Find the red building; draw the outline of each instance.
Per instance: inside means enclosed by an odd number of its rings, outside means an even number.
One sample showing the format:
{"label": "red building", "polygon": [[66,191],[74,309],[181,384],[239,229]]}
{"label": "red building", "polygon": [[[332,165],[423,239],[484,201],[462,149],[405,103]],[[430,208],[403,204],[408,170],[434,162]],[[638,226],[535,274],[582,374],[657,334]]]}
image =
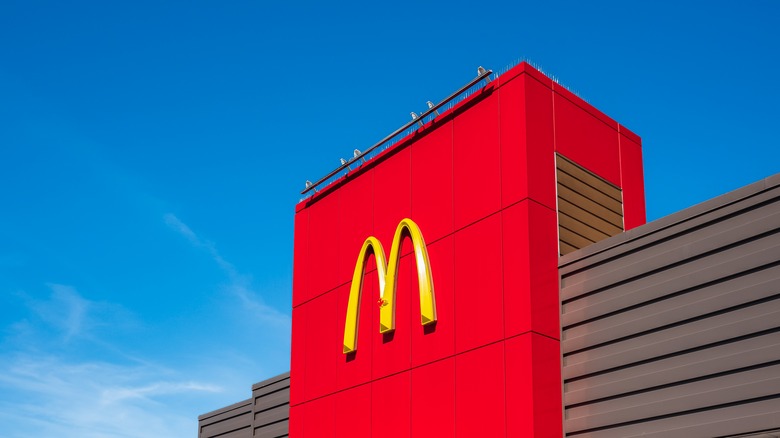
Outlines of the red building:
{"label": "red building", "polygon": [[[556,153],[561,155],[622,190],[626,229],[645,222],[640,138],[523,62],[368,162],[297,206],[295,225],[290,421],[291,435],[312,436],[367,437],[431,436],[504,436],[561,436],[560,343],[558,272],[558,228],[556,184]],[[353,271],[364,240],[373,235],[388,248],[398,225],[403,218],[411,218],[424,234],[435,288],[437,323],[428,327],[420,324],[419,288],[410,238],[402,240],[397,290],[396,331],[379,333],[379,294],[373,259],[367,269],[359,317],[358,349],[354,354],[344,355],[341,348]]]}
{"label": "red building", "polygon": [[[575,383],[612,370],[608,367],[578,374],[577,367],[604,343],[619,344],[624,326],[615,322],[602,341],[579,345],[604,320],[629,311],[621,307],[596,315],[585,304],[607,295],[606,287],[590,289],[578,262],[597,272],[607,261],[581,262],[621,239],[644,239],[642,232],[622,233],[645,224],[641,138],[524,62],[492,80],[484,74],[477,90],[449,110],[428,111],[405,137],[369,160],[353,159],[337,178],[297,205],[295,220],[291,375],[256,384],[253,399],[201,416],[200,436],[274,436],[311,437],[562,437],[565,431],[572,436],[620,436],[625,424],[666,424],[659,418],[606,421],[597,415],[600,398],[590,397]],[[578,280],[576,285],[561,283],[561,274]],[[652,275],[644,270],[630,278]],[[619,391],[604,397],[623,397]],[[562,333],[575,341],[562,341]],[[635,366],[628,360],[621,367]]]}

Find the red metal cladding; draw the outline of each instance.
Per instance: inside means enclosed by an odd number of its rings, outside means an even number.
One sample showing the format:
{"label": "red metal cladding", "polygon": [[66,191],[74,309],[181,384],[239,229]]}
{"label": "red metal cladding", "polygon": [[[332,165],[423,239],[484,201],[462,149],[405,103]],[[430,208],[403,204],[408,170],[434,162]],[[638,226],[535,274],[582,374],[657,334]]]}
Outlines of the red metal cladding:
{"label": "red metal cladding", "polygon": [[558,243],[557,212],[532,201],[528,205],[528,228],[529,242],[528,246],[530,281],[532,331],[560,340],[560,327],[559,316],[560,312],[558,266]]}
{"label": "red metal cladding", "polygon": [[401,373],[377,380],[372,383],[371,395],[372,399],[371,403],[372,413],[371,418],[372,438],[402,438],[410,436],[411,429],[410,422],[411,415],[410,396],[411,386],[410,371]]}
{"label": "red metal cladding", "polygon": [[306,266],[308,273],[307,285],[308,289],[306,299],[310,299],[330,290],[338,285],[338,266],[340,243],[338,231],[340,218],[339,203],[340,199],[339,192],[337,191],[319,199],[309,207],[309,235],[308,256]]}
{"label": "red metal cladding", "polygon": [[531,198],[554,209],[556,204],[553,144],[552,90],[531,76],[524,74],[502,85],[498,92],[500,97],[502,206],[505,207],[524,199]]}
{"label": "red metal cladding", "polygon": [[620,138],[621,176],[624,201],[624,225],[626,230],[634,228],[646,222],[644,195],[644,183],[642,161],[642,153],[641,144],[631,139],[634,135],[630,137],[621,133]]}
{"label": "red metal cladding", "polygon": [[[378,320],[375,316],[378,296],[377,281],[377,276],[375,272],[370,272],[364,275],[363,290],[360,306],[357,351],[347,355],[341,354],[337,356],[337,389],[339,390],[351,387],[371,381],[372,365],[372,337],[377,331]],[[338,334],[342,337],[346,321],[346,312],[350,289],[350,285],[344,285],[338,289]],[[336,345],[334,348],[340,349],[340,345]]]}
{"label": "red metal cladding", "polygon": [[335,290],[318,297],[302,305],[305,307],[306,324],[305,347],[306,354],[305,361],[305,381],[304,394],[307,401],[332,393],[336,389],[337,375],[337,364],[341,354],[342,334],[338,333],[339,321],[337,321],[337,310],[338,294]]}
{"label": "red metal cladding", "polygon": [[431,437],[450,438],[455,436],[455,358],[448,358],[411,370],[411,438],[426,438]]}
{"label": "red metal cladding", "polygon": [[506,410],[513,413],[507,417],[507,437],[515,437],[519,438],[530,437],[558,438],[562,436],[562,429],[560,359],[559,341],[531,332],[505,340],[506,368]]}
{"label": "red metal cladding", "polygon": [[371,392],[371,384],[364,384],[335,394],[335,421],[336,437],[341,438],[363,438],[371,436],[371,412],[372,407]]}
{"label": "red metal cladding", "polygon": [[[410,216],[411,212],[411,153],[408,147],[393,154],[383,161],[375,168],[374,181],[374,234],[386,248],[385,249],[389,256],[390,247],[396,228],[401,220]],[[411,251],[411,246],[408,246],[403,254]]]}
{"label": "red metal cladding", "polygon": [[416,142],[411,145],[412,163],[411,172],[412,194],[412,204],[411,217],[418,225],[423,232],[426,242],[430,243],[452,233],[453,229],[452,213],[453,209],[453,189],[452,185],[453,177],[453,143],[453,122],[448,122],[436,128]]}
{"label": "red metal cladding", "polygon": [[503,339],[503,308],[501,223],[500,215],[493,215],[456,233],[454,243],[455,261],[455,346],[458,353]]}
{"label": "red metal cladding", "polygon": [[501,174],[501,186],[502,208],[510,205],[528,197],[529,187],[527,145],[527,132],[529,128],[527,123],[526,88],[525,74],[519,77],[502,84],[498,91],[499,95]]}
{"label": "red metal cladding", "polygon": [[528,75],[524,75],[523,79],[526,85],[527,123],[528,127],[526,140],[528,160],[529,165],[527,170],[528,186],[528,197],[533,200],[554,210],[557,208],[557,199],[554,150],[553,107],[553,94],[550,88]]}
{"label": "red metal cladding", "polygon": [[501,214],[503,233],[502,249],[504,270],[503,275],[504,302],[505,330],[506,336],[511,336],[532,330],[531,305],[531,291],[530,287],[531,279],[530,261],[531,255],[528,250],[530,237],[528,232],[529,228],[528,205],[533,201],[526,200],[503,210]]}
{"label": "red metal cladding", "polygon": [[471,106],[467,106],[454,120],[454,160],[453,165],[454,221],[455,229],[459,229],[499,210],[501,201],[500,196],[500,154],[499,137],[498,94],[494,92],[486,97],[481,97]]}
{"label": "red metal cladding", "polygon": [[[372,379],[376,380],[390,374],[410,369],[411,363],[411,303],[419,307],[418,290],[412,290],[412,280],[416,273],[413,268],[414,257],[410,254],[401,258],[399,266],[396,299],[396,328],[393,332],[385,333],[380,333],[377,325],[371,329],[372,345]],[[376,298],[373,302],[376,322],[379,316],[379,305]],[[407,237],[404,241],[404,247],[412,247]],[[415,323],[419,327],[419,320]]]}
{"label": "red metal cladding", "polygon": [[354,270],[356,260],[365,239],[373,233],[373,207],[374,203],[373,190],[373,168],[354,177],[350,177],[348,182],[338,189],[341,199],[340,206],[340,218],[338,230],[333,230],[339,237],[338,267],[337,284],[344,284],[351,281]]}
{"label": "red metal cladding", "polygon": [[328,396],[310,401],[303,405],[305,419],[304,436],[308,438],[341,438],[336,436],[335,423],[336,416],[335,405],[335,396]]}
{"label": "red metal cladding", "polygon": [[308,268],[308,241],[309,209],[304,209],[296,213],[294,227],[294,249],[293,290],[292,299],[294,308],[309,298],[308,289],[308,276],[310,271]]}
{"label": "red metal cladding", "polygon": [[419,323],[420,319],[420,308],[416,290],[417,280],[413,279],[411,304],[412,314],[411,322],[412,348],[412,366],[417,366],[453,355],[455,349],[454,266],[453,237],[449,236],[427,246],[434,283],[438,321],[433,325],[423,326]]}
{"label": "red metal cladding", "polygon": [[304,405],[297,406],[291,406],[289,413],[289,438],[304,438],[304,426],[306,422],[304,415]]}
{"label": "red metal cladding", "polygon": [[307,332],[306,327],[307,318],[306,313],[308,306],[303,305],[295,308],[292,311],[291,356],[290,385],[290,403],[293,407],[305,401],[305,394],[304,390],[305,386],[306,360],[305,352]]}
{"label": "red metal cladding", "polygon": [[504,343],[502,341],[455,356],[455,417],[456,437],[505,437],[506,410],[505,401],[505,380]]}
{"label": "red metal cladding", "polygon": [[617,130],[560,94],[555,93],[554,98],[555,132],[556,151],[617,186],[620,186],[620,170],[618,136]]}

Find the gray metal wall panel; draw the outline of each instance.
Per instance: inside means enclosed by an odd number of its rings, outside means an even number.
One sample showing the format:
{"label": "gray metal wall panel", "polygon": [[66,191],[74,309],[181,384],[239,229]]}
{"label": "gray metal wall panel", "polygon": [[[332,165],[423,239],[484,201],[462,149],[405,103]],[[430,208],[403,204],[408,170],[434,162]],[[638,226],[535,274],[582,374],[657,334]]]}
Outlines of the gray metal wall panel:
{"label": "gray metal wall panel", "polygon": [[247,437],[251,436],[252,416],[252,400],[246,400],[200,416],[199,417],[199,430],[198,434],[199,438],[224,437]]}
{"label": "gray metal wall panel", "polygon": [[285,420],[280,422],[265,426],[255,429],[255,437],[273,438],[286,437],[288,436],[289,424],[289,420]]}
{"label": "gray metal wall panel", "polygon": [[289,387],[257,398],[254,409],[255,413],[284,405],[289,405],[290,393]]}
{"label": "gray metal wall panel", "polygon": [[288,431],[290,383],[289,372],[252,386],[253,398],[253,419],[252,426],[255,437],[268,438],[274,438],[287,435]]}
{"label": "gray metal wall panel", "polygon": [[780,413],[780,399],[775,398],[708,410],[655,419],[651,421],[625,424],[612,428],[580,433],[567,432],[567,436],[575,436],[579,438],[631,438],[635,437],[650,438],[708,438],[738,434],[742,434],[745,430],[766,429],[776,427]]}
{"label": "gray metal wall panel", "polygon": [[252,416],[251,410],[247,410],[235,416],[208,423],[200,425],[200,438],[223,436],[229,433],[237,434],[235,436],[251,436]]}
{"label": "gray metal wall panel", "polygon": [[258,383],[252,386],[252,398],[218,410],[199,416],[199,438],[210,438],[214,437],[225,438],[274,438],[287,436],[288,432],[289,406],[289,390],[290,384],[289,373],[285,373]]}
{"label": "gray metal wall panel", "polygon": [[565,418],[565,430],[569,436],[601,438],[638,436],[651,437],[712,437],[740,434],[780,427],[780,177],[776,176],[659,221],[611,238],[561,258],[562,336]]}
{"label": "gray metal wall panel", "polygon": [[568,406],[665,385],[748,367],[757,363],[770,363],[777,359],[780,348],[780,332],[773,332],[768,334],[691,352],[684,355],[678,355],[613,371],[576,380],[570,380],[565,383],[565,402]]}
{"label": "gray metal wall panel", "polygon": [[268,409],[254,414],[255,422],[255,427],[266,425],[281,421],[289,418],[289,404],[283,405]]}

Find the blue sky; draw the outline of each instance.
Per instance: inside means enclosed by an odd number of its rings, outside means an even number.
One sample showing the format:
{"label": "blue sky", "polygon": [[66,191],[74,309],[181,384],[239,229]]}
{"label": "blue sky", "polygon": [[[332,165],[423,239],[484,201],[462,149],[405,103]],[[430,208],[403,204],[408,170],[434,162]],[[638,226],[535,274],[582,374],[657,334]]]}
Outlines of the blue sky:
{"label": "blue sky", "polygon": [[251,384],[288,369],[293,213],[304,181],[325,175],[355,148],[364,149],[408,120],[409,111],[423,111],[427,100],[438,101],[475,76],[478,64],[497,70],[527,58],[600,109],[643,137],[648,217],[653,220],[780,171],[777,132],[780,66],[777,2],[566,2],[398,2],[382,5],[359,2],[59,2],[6,0],[0,8],[0,421],[3,437],[141,437],[196,436],[196,415],[248,397]]}

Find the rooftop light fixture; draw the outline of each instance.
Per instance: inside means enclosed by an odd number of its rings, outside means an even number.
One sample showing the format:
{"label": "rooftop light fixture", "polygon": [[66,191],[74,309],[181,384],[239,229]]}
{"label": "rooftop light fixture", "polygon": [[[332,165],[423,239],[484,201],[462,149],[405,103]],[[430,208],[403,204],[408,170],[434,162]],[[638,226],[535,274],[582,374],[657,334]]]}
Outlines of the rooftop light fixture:
{"label": "rooftop light fixture", "polygon": [[430,110],[428,111],[433,110],[436,115],[438,116],[440,115],[437,109],[434,109],[435,105],[431,102],[433,101],[427,101],[426,103],[429,109]]}
{"label": "rooftop light fixture", "polygon": [[[479,66],[478,69],[478,76],[481,76],[486,74],[488,72],[481,66]],[[491,82],[489,75],[485,78],[488,83]]]}
{"label": "rooftop light fixture", "polygon": [[423,124],[419,117],[415,112],[411,112],[410,114],[412,118],[412,120],[416,120],[420,127],[423,127]]}
{"label": "rooftop light fixture", "polygon": [[[360,158],[362,162],[366,162],[365,155],[382,146],[389,147],[388,143],[397,136],[403,133],[417,122],[422,127],[424,118],[432,113],[439,115],[438,109],[445,105],[464,93],[468,93],[470,88],[478,84],[483,79],[490,83],[490,74],[493,74],[492,70],[487,70],[480,66],[478,70],[479,75],[437,104],[432,104],[432,102],[427,102],[428,109],[419,116],[413,112],[411,113],[412,119],[364,151],[354,150],[352,162]],[[300,194],[305,194],[313,189],[316,193],[316,188],[338,174],[344,168],[344,162],[343,164],[312,184],[310,181],[307,181],[306,187]]]}
{"label": "rooftop light fixture", "polygon": [[348,161],[343,158],[340,158],[340,162],[342,166],[346,166],[350,172],[352,170],[350,166],[348,165]]}

